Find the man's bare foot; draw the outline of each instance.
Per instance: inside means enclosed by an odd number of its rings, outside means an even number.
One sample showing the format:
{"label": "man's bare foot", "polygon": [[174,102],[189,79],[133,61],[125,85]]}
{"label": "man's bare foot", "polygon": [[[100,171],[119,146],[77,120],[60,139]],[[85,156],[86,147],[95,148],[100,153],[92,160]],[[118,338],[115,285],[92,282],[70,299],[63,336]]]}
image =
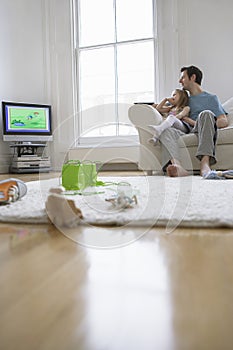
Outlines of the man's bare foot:
{"label": "man's bare foot", "polygon": [[208,156],[203,156],[201,160],[200,172],[201,176],[205,177],[211,170],[209,163],[210,161],[210,157]]}
{"label": "man's bare foot", "polygon": [[211,170],[209,166],[202,166],[200,172],[201,176],[204,177],[209,173],[211,172]]}
{"label": "man's bare foot", "polygon": [[167,175],[170,177],[182,177],[187,176],[190,174],[180,165],[176,164],[172,164],[167,167]]}

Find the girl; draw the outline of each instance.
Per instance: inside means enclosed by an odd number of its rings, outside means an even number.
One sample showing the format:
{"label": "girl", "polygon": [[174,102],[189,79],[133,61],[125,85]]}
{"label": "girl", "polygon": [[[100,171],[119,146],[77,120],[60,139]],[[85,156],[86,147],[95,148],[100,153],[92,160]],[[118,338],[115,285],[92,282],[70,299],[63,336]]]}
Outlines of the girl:
{"label": "girl", "polygon": [[165,98],[158,104],[153,106],[166,118],[161,124],[157,125],[148,125],[153,129],[154,133],[153,138],[148,141],[152,142],[156,144],[162,132],[168,128],[173,127],[182,131],[185,133],[189,133],[192,128],[195,124],[192,125],[185,121],[185,117],[189,117],[190,108],[188,105],[188,101],[189,97],[187,91],[179,89],[175,89],[172,94],[171,98]]}

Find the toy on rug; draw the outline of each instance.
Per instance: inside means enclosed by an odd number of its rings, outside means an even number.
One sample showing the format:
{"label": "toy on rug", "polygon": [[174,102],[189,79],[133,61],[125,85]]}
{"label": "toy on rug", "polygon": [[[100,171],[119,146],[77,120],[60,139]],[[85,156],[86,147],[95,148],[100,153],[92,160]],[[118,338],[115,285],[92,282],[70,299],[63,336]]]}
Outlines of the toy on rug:
{"label": "toy on rug", "polygon": [[105,201],[111,202],[112,205],[118,209],[124,209],[133,208],[134,204],[136,204],[138,203],[137,198],[135,194],[133,194],[132,188],[130,184],[126,182],[122,182],[118,184],[117,194],[109,198],[106,198]]}
{"label": "toy on rug", "polygon": [[64,193],[65,189],[61,186],[62,187],[52,188],[50,189],[50,193],[46,201],[45,206],[48,216],[50,220],[55,226],[73,228],[80,224],[83,217],[81,210],[77,208],[74,201],[65,198]]}
{"label": "toy on rug", "polygon": [[14,202],[23,197],[27,192],[27,188],[26,184],[22,181],[18,179],[14,178],[8,178],[10,179],[2,180],[0,182],[0,204],[10,204],[8,203]]}
{"label": "toy on rug", "polygon": [[117,209],[125,209],[132,208],[133,206],[133,204],[137,204],[137,198],[135,194],[132,198],[131,198],[122,194],[118,195],[117,195],[110,198],[106,199],[105,200],[112,203]]}
{"label": "toy on rug", "polygon": [[211,170],[211,171],[204,175],[203,178],[206,179],[225,180],[223,179],[233,179],[233,170],[229,170],[221,171]]}

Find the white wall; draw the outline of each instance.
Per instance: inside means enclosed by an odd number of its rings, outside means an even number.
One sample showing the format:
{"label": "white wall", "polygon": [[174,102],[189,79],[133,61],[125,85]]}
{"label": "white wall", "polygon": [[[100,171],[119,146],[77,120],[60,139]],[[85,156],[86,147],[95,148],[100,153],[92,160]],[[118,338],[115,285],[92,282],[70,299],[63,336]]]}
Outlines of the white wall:
{"label": "white wall", "polygon": [[233,22],[232,18],[233,8],[233,4],[232,0],[177,0],[178,8],[179,52],[179,66],[193,64],[199,66],[204,72],[203,88],[218,95],[221,101],[223,102],[233,95]]}
{"label": "white wall", "polygon": [[232,12],[233,14],[233,0],[157,0],[159,12],[158,21],[158,29],[161,36],[159,38],[159,51],[160,97],[169,94],[175,86],[179,86],[178,81],[180,67],[188,65],[196,65],[204,71],[203,88],[218,95],[221,101],[223,102],[233,95],[233,27]]}
{"label": "white wall", "polygon": [[0,45],[1,53],[0,58],[1,76],[0,91],[1,99],[11,99],[21,101],[29,101],[39,100],[39,102],[46,100],[45,77],[46,64],[44,54],[43,20],[42,9],[40,0],[0,0]]}
{"label": "white wall", "polygon": [[[52,156],[52,163],[55,168],[60,167],[70,145],[72,144],[74,131],[72,114],[73,110],[71,37],[70,18],[71,13],[69,0],[0,0],[0,68],[1,72],[0,87],[0,96],[1,100],[24,102],[51,103],[54,134],[54,141],[50,146],[50,152]],[[8,143],[2,141],[2,131],[0,134],[0,172],[7,172],[10,162],[10,148]]]}
{"label": "white wall", "polygon": [[[0,84],[0,99],[8,101],[35,102],[47,102],[47,93],[45,83],[45,78],[46,64],[44,52],[44,46],[43,29],[41,0],[0,0],[0,69],[1,73]],[[4,172],[8,170],[10,152],[8,143],[3,143],[2,138],[2,133],[0,133],[0,171]]]}
{"label": "white wall", "polygon": [[[72,88],[73,84],[72,47],[71,25],[70,21],[71,13],[70,0],[0,0],[0,68],[1,72],[0,87],[0,100],[13,100],[29,102],[52,103],[53,113],[54,141],[50,148],[54,167],[60,167],[69,148],[73,143],[75,137],[73,119],[74,96]],[[159,92],[160,97],[170,93],[178,84],[180,66],[194,64],[203,69],[204,73],[204,82],[203,87],[209,91],[217,93],[222,102],[233,95],[233,72],[232,68],[233,56],[233,22],[231,18],[233,11],[233,0],[157,0],[158,8],[158,28],[159,40],[158,44],[159,54],[158,60]],[[3,142],[0,134],[0,172],[7,171],[10,157],[9,145]]]}

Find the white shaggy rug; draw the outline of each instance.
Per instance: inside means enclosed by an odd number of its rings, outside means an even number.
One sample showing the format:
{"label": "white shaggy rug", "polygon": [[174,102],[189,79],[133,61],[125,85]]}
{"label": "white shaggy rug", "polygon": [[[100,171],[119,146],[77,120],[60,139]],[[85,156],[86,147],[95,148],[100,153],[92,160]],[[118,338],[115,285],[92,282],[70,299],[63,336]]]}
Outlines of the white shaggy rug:
{"label": "white shaggy rug", "polygon": [[[67,198],[75,200],[76,204],[82,211],[84,218],[83,223],[95,225],[115,225],[119,226],[123,225],[136,226],[165,226],[172,229],[178,226],[201,227],[233,227],[233,180],[205,180],[198,176],[192,176],[181,178],[170,178],[162,176],[137,176],[133,177],[122,177],[114,178],[107,177],[98,179],[112,183],[107,186],[95,187],[86,189],[84,195],[67,195]],[[0,222],[26,223],[47,223],[49,222],[45,208],[45,202],[49,192],[49,188],[59,186],[59,178],[47,180],[27,182],[28,191],[25,197],[14,203],[0,207]],[[138,204],[134,204],[132,208],[126,209],[118,209],[105,199],[114,196],[121,186],[120,182],[129,182],[131,186],[130,194],[136,194],[138,200]]]}

